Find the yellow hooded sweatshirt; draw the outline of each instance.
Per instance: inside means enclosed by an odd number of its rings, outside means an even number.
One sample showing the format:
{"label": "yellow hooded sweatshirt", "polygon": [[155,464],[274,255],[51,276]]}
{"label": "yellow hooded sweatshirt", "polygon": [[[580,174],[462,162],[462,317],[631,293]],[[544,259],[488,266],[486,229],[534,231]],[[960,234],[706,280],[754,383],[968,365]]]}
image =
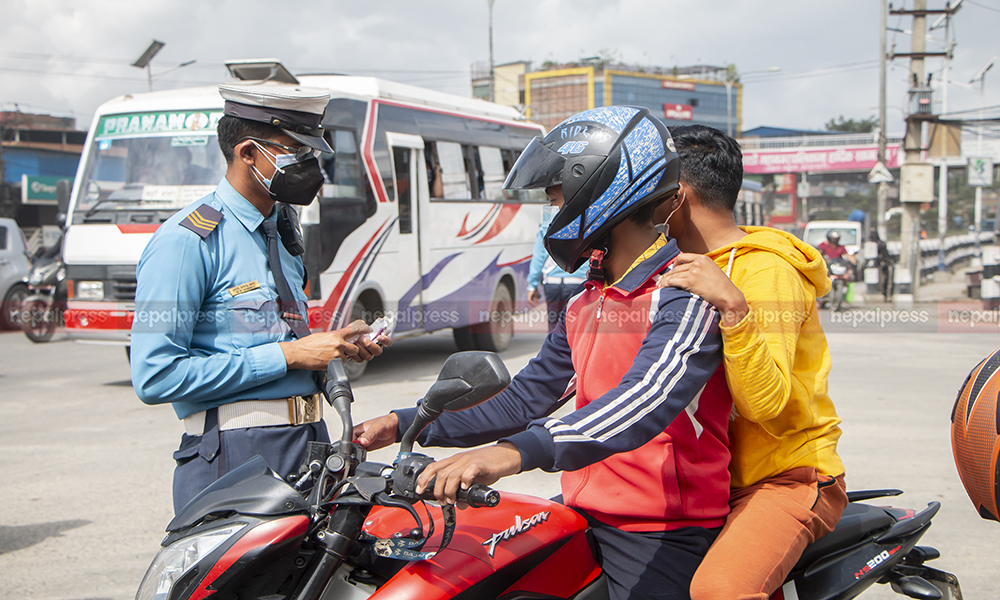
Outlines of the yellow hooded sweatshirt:
{"label": "yellow hooded sweatshirt", "polygon": [[831,286],[825,262],[816,249],[788,233],[768,227],[745,227],[746,236],[734,243],[712,251],[708,254],[724,271],[731,265],[730,278],[743,294],[752,311],[735,326],[723,328],[725,371],[737,414],[730,426],[732,488],[742,488],[799,467],[815,467],[818,473],[835,477],[844,473],[843,464],[835,450],[840,435],[840,419],[828,394],[827,383],[831,363],[828,345],[819,320],[816,298],[827,293]]}

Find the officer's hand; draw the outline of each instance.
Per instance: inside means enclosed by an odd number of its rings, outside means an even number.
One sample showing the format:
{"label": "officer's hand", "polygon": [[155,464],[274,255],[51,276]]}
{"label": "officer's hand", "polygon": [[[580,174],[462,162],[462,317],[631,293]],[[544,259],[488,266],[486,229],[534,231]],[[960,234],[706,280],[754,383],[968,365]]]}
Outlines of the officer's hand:
{"label": "officer's hand", "polygon": [[377,339],[381,344],[368,340],[366,336],[372,329],[362,321],[358,319],[347,327],[334,331],[314,333],[304,338],[289,342],[278,343],[285,357],[288,369],[324,370],[329,362],[336,359],[351,359],[359,363],[381,354],[383,346],[391,345],[391,339],[381,335]]}
{"label": "officer's hand", "polygon": [[540,299],[540,293],[537,287],[529,291],[528,298],[527,298],[530,306],[534,307],[539,303]]}
{"label": "officer's hand", "polygon": [[391,445],[396,442],[398,427],[398,417],[394,412],[387,415],[369,420],[355,426],[353,430],[353,440],[367,450],[374,451]]}
{"label": "officer's hand", "polygon": [[420,495],[436,477],[432,492],[439,502],[455,505],[458,488],[468,489],[473,483],[481,483],[491,485],[503,477],[519,473],[522,465],[520,453],[517,447],[507,441],[495,445],[460,453],[446,459],[429,464],[424,470],[418,479],[415,491]]}

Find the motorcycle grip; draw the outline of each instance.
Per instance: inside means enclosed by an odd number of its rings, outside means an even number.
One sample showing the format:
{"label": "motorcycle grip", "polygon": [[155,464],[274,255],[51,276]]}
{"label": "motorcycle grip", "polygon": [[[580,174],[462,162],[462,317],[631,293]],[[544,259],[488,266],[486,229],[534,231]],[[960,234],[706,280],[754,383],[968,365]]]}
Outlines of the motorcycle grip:
{"label": "motorcycle grip", "polygon": [[459,489],[457,495],[458,500],[466,502],[471,507],[475,508],[486,507],[494,507],[498,505],[501,497],[499,491],[493,489],[481,483],[475,483],[467,490]]}
{"label": "motorcycle grip", "polygon": [[[475,483],[468,489],[462,489],[461,487],[457,490],[456,497],[459,502],[464,502],[471,508],[494,507],[499,504],[501,497],[500,492],[480,483]],[[427,500],[434,500],[433,490],[436,482],[435,477],[428,485],[422,497]]]}

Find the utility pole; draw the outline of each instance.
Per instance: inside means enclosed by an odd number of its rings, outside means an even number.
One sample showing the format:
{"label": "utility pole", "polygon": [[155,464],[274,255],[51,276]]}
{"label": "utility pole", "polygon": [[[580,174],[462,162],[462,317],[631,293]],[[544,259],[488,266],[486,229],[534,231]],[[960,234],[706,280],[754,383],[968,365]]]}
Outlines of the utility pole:
{"label": "utility pole", "polygon": [[[879,53],[880,59],[879,82],[879,124],[878,147],[878,163],[885,166],[887,144],[886,133],[887,122],[886,115],[886,26],[887,0],[881,0],[880,23],[880,49]],[[876,207],[876,226],[879,237],[883,240],[887,240],[887,229],[885,221],[885,215],[887,210],[888,182],[881,181],[877,184]]]}
{"label": "utility pole", "polygon": [[[938,255],[938,271],[946,271],[945,239],[947,234],[948,194],[948,156],[942,156],[939,168],[938,215],[939,250]],[[948,113],[948,103],[949,69],[954,49],[954,43],[950,38],[950,23],[952,15],[957,11],[964,0],[958,0],[952,5],[951,1],[946,4],[947,12],[939,17],[931,27],[931,32],[943,24],[945,32],[944,38],[947,55],[944,60],[942,79],[942,91],[941,114],[944,115]],[[937,130],[939,135],[948,135],[948,131],[943,126],[939,125]]]}
{"label": "utility pole", "polygon": [[930,89],[925,81],[924,58],[947,56],[946,52],[925,52],[927,16],[950,13],[950,9],[938,10],[928,10],[926,0],[914,0],[914,8],[910,10],[889,8],[891,14],[913,16],[913,22],[910,53],[896,54],[892,57],[910,58],[910,109],[906,119],[906,133],[904,139],[905,162],[901,168],[900,199],[903,206],[900,262],[909,276],[912,301],[919,301],[920,276],[922,263],[919,246],[920,238],[920,203],[933,201],[933,165],[922,163],[923,145],[923,124],[927,121],[933,119]]}

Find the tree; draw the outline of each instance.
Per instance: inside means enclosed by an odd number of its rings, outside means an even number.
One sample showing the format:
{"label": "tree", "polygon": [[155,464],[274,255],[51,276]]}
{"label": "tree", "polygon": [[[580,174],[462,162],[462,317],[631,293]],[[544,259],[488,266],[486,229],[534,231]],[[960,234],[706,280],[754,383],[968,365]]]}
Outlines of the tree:
{"label": "tree", "polygon": [[846,120],[842,114],[839,118],[829,120],[825,126],[827,131],[838,131],[852,133],[872,133],[878,124],[878,119],[874,116],[862,120],[856,121],[852,118]]}

